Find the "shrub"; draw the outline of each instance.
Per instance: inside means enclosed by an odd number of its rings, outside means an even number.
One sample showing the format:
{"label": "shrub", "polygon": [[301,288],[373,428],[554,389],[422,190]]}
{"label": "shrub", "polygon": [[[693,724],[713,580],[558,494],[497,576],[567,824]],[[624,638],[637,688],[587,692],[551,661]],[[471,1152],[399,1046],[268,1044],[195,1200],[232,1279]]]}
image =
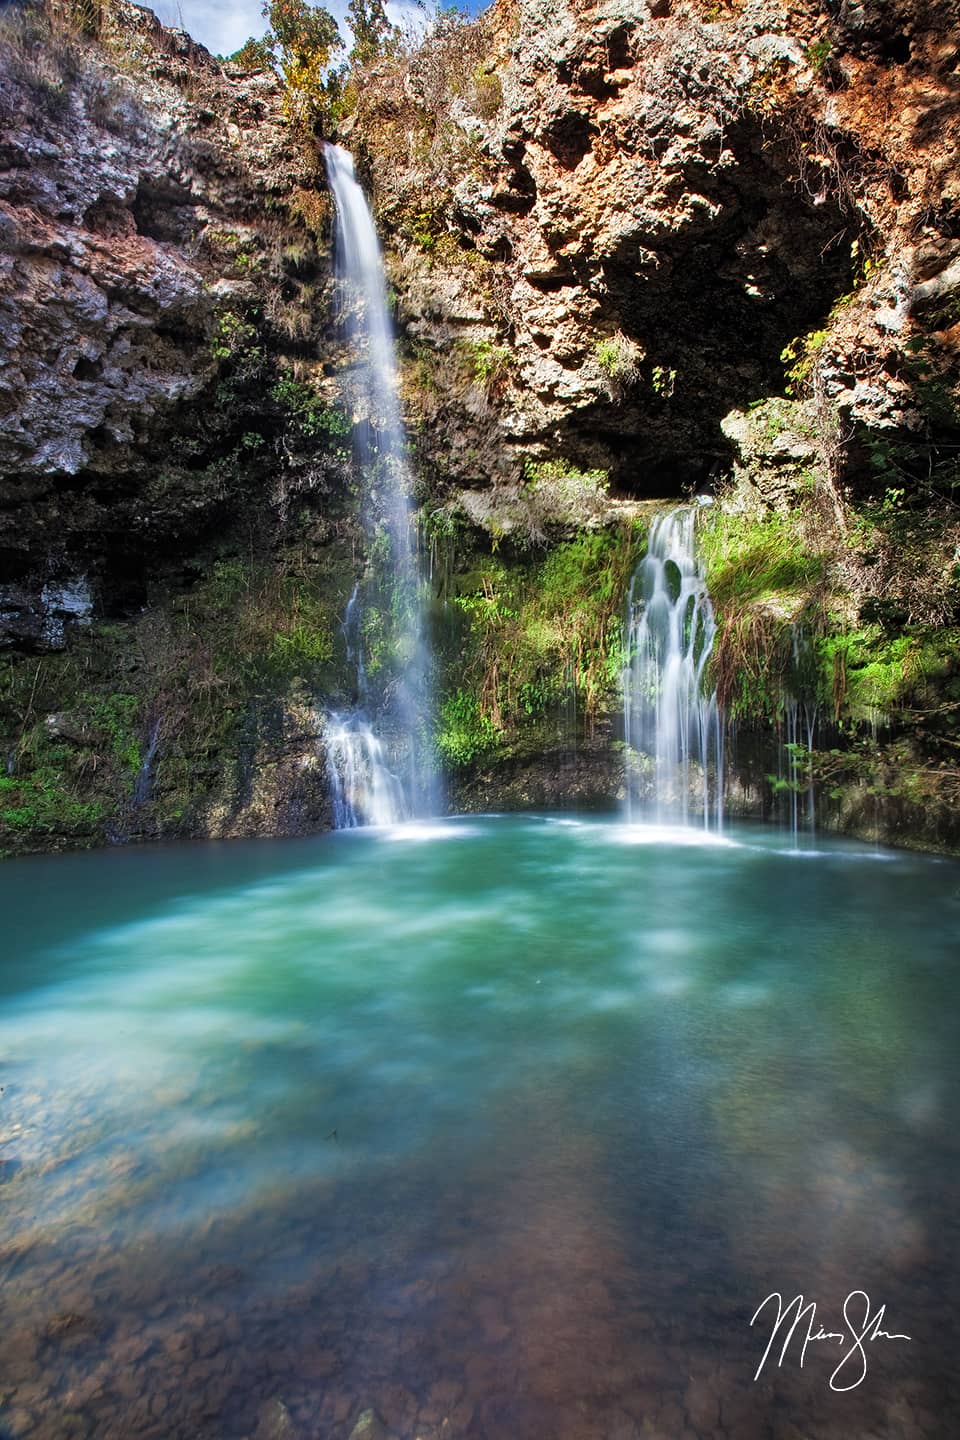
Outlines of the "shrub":
{"label": "shrub", "polygon": [[306,383],[288,375],[282,375],[271,389],[271,397],[288,415],[296,428],[303,437],[318,440],[328,440],[335,448],[340,449],[336,442],[350,435],[352,431],[352,421],[340,406],[328,404]]}
{"label": "shrub", "polygon": [[478,697],[459,688],[454,695],[446,699],[441,705],[436,741],[437,749],[442,759],[455,767],[465,767],[497,745],[501,734],[493,720],[482,712]]}
{"label": "shrub", "polygon": [[474,383],[490,392],[507,377],[513,358],[510,350],[505,347],[496,345],[490,338],[478,341],[461,341],[461,351],[464,357]]}
{"label": "shrub", "polygon": [[637,382],[640,372],[640,366],[644,353],[639,344],[627,336],[621,330],[613,335],[598,341],[594,348],[594,358],[613,389],[620,391]]}
{"label": "shrub", "polygon": [[474,73],[472,85],[471,108],[476,115],[483,119],[490,120],[496,116],[502,107],[503,99],[502,85],[498,75],[489,71],[485,66],[479,66]]}

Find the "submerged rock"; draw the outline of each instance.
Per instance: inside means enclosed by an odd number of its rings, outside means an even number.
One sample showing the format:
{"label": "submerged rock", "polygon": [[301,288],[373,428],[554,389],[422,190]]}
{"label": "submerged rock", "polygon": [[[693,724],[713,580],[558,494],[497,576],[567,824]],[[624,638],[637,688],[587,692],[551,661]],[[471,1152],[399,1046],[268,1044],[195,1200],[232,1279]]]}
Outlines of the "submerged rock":
{"label": "submerged rock", "polygon": [[300,1440],[300,1433],[283,1401],[276,1399],[263,1403],[259,1412],[257,1429],[253,1440]]}
{"label": "submerged rock", "polygon": [[393,1440],[390,1433],[373,1409],[369,1409],[362,1412],[358,1418],[350,1434],[349,1440]]}

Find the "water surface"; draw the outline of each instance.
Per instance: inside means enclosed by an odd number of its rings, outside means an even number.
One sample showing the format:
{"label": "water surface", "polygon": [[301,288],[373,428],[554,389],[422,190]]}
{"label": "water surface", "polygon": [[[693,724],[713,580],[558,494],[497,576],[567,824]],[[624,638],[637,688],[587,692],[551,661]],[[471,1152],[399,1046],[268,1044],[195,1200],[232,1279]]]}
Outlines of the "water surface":
{"label": "water surface", "polygon": [[[954,1305],[960,1290],[960,1066],[958,1045],[960,866],[835,842],[798,855],[761,829],[721,838],[565,818],[482,818],[294,841],[195,845],[10,862],[0,869],[6,955],[0,968],[0,1436],[238,1440],[256,1433],[263,1405],[282,1400],[303,1437],[345,1437],[370,1406],[402,1440],[657,1440],[847,1440],[960,1434]],[[772,1325],[749,1320],[770,1292],[816,1300],[823,1329],[841,1332],[843,1299],[857,1289],[887,1308],[883,1328],[912,1338],[868,1344],[864,1381],[842,1394],[827,1383],[850,1342],[794,1343],[753,1381]]]}

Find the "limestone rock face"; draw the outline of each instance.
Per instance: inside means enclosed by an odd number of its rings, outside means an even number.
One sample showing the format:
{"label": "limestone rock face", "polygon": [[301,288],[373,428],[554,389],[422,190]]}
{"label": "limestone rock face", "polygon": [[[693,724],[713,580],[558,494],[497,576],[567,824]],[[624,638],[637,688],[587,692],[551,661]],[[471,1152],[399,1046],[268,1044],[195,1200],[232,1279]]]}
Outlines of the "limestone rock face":
{"label": "limestone rock face", "polygon": [[[141,573],[156,543],[187,547],[231,509],[230,485],[243,483],[242,464],[231,478],[208,467],[237,444],[239,429],[256,430],[256,405],[231,404],[269,345],[284,346],[282,288],[295,298],[301,287],[283,252],[295,240],[298,265],[319,275],[323,265],[294,209],[318,182],[314,162],[291,144],[278,83],[272,76],[228,73],[187,36],[162,29],[150,12],[126,3],[110,7],[103,48],[73,37],[33,35],[28,17],[5,38],[0,65],[0,561],[15,590],[0,595],[1,626],[12,643],[23,643],[32,627],[41,648],[58,639],[45,620],[44,583],[74,584],[79,572],[99,595],[117,590],[117,571]],[[225,374],[231,375],[232,396],[221,389]]]}
{"label": "limestone rock face", "polygon": [[[922,23],[906,5],[844,7],[756,0],[728,7],[657,0],[501,0],[487,15],[487,69],[499,82],[499,105],[479,105],[467,86],[449,109],[448,127],[468,138],[423,191],[423,169],[382,144],[383,118],[371,104],[370,161],[383,220],[406,253],[397,273],[401,318],[420,365],[435,370],[436,392],[420,399],[425,448],[441,471],[469,487],[484,473],[508,482],[530,457],[562,455],[583,467],[605,466],[619,487],[635,493],[671,493],[728,468],[733,454],[720,420],[769,394],[783,393],[785,367],[803,353],[804,337],[823,329],[821,395],[845,424],[911,428],[918,408],[903,348],[914,319],[957,293],[957,49],[948,6],[934,4]],[[444,358],[455,335],[468,359],[470,346],[505,346],[512,361],[496,386],[478,384]],[[409,216],[442,209],[450,245],[420,245]],[[625,339],[641,359],[626,371],[618,371],[617,354]],[[362,114],[350,143],[364,142]]]}

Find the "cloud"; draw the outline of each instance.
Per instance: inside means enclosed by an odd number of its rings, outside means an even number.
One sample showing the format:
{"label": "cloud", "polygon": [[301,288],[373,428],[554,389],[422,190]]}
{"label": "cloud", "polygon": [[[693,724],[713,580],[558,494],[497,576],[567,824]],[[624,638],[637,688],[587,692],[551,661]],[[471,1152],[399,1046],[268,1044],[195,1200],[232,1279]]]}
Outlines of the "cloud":
{"label": "cloud", "polygon": [[249,36],[260,36],[267,27],[261,13],[261,0],[238,0],[234,3],[227,3],[223,0],[158,0],[154,7],[162,23],[184,29],[194,38],[215,54],[230,54],[237,50]]}

